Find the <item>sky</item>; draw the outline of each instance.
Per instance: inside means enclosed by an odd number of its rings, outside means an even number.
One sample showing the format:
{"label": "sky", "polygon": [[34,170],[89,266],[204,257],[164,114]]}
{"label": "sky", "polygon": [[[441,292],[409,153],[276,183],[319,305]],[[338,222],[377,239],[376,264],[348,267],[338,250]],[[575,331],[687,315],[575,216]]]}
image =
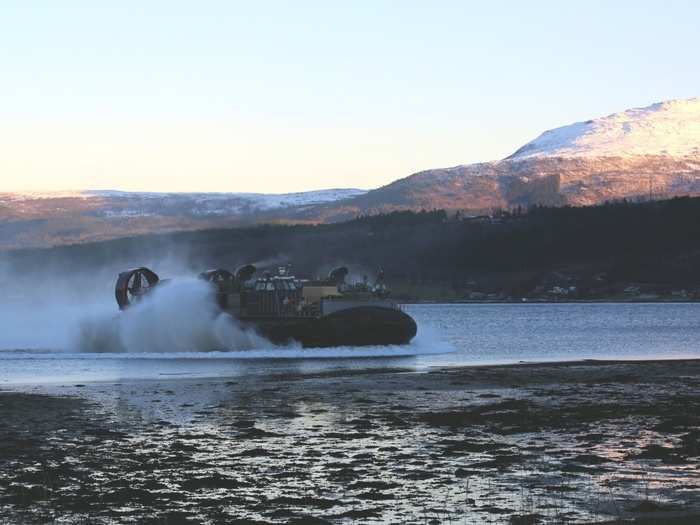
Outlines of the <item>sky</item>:
{"label": "sky", "polygon": [[0,192],[96,189],[155,191],[284,192],[343,187],[374,188],[421,170],[503,158],[547,129],[669,99],[700,96],[700,60],[698,30],[700,2],[690,1],[454,1],[245,1],[141,1],[99,2],[4,0],[0,10]]}

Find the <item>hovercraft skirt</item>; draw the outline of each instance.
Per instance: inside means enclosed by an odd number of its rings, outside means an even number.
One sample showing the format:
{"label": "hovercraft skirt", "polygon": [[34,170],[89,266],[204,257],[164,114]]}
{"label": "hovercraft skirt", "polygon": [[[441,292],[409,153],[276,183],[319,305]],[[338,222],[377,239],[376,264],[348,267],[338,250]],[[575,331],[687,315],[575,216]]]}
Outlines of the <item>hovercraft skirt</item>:
{"label": "hovercraft skirt", "polygon": [[295,341],[307,347],[395,345],[408,344],[417,332],[417,325],[410,316],[398,309],[372,306],[360,306],[336,311],[320,318],[252,319],[247,320],[259,333],[278,345]]}

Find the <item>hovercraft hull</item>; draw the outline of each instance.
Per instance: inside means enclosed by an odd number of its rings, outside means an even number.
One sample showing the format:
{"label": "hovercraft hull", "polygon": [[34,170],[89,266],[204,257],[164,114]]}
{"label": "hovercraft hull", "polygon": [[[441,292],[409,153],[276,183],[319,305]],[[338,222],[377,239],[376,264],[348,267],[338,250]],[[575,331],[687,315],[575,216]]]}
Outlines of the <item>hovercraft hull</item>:
{"label": "hovercraft hull", "polygon": [[417,332],[417,326],[414,320],[401,310],[372,306],[358,306],[337,311],[321,317],[307,318],[245,318],[240,320],[253,326],[260,334],[277,344],[296,342],[305,347],[397,345],[408,344]]}

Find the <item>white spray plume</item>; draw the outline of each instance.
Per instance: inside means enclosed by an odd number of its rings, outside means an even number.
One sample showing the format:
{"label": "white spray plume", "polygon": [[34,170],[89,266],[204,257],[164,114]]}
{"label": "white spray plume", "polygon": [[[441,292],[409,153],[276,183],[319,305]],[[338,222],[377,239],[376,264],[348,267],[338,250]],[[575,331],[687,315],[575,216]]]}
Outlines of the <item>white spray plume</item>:
{"label": "white spray plume", "polygon": [[84,352],[173,352],[228,351],[270,347],[271,343],[250,330],[243,329],[233,317],[218,310],[215,301],[213,288],[207,283],[196,278],[183,278],[161,284],[140,301],[116,315],[91,317],[80,323],[75,346]]}
{"label": "white spray plume", "polygon": [[124,312],[119,312],[114,296],[114,285],[119,272],[138,265],[138,261],[116,260],[111,265],[80,272],[66,266],[42,265],[40,271],[28,272],[0,258],[0,350],[47,349],[73,351],[79,349],[94,352],[125,351],[177,351],[185,348],[189,351],[228,349],[234,350],[262,346],[270,348],[270,343],[241,328],[233,318],[218,311],[208,286],[205,282],[181,276],[192,275],[192,271],[181,259],[165,257],[152,266],[158,274],[178,279],[155,289],[152,296]]}

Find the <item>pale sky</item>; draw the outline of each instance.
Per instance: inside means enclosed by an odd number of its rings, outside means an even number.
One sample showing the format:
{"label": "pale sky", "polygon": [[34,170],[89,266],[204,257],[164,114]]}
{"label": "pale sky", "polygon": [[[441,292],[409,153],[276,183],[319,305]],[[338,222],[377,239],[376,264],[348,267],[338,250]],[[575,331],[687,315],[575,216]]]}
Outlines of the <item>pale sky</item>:
{"label": "pale sky", "polygon": [[503,158],[546,129],[668,99],[700,96],[700,2],[690,1],[454,1],[327,1],[311,2],[155,1],[5,1],[0,6],[0,191],[102,189],[165,191],[230,191],[283,192],[336,187],[373,188],[420,170]]}

